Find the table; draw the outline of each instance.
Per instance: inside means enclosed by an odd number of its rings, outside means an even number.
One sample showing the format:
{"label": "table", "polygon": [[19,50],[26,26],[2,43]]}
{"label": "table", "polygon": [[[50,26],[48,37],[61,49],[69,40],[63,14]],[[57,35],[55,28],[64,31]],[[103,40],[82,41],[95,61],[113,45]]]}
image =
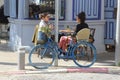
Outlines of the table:
{"label": "table", "polygon": [[66,35],[69,35],[74,33],[74,31],[69,29],[64,29],[66,30],[59,30],[59,33],[62,33]]}
{"label": "table", "polygon": [[59,38],[58,36],[59,39],[57,40],[60,40],[61,36],[71,36],[74,32],[75,31],[68,29],[64,29],[66,30],[59,30]]}

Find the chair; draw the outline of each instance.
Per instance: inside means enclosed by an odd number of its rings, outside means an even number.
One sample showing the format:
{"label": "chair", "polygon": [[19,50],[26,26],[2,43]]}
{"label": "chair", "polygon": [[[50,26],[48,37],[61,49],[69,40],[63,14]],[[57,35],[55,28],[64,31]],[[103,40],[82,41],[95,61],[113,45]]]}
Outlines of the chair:
{"label": "chair", "polygon": [[32,38],[32,43],[33,41],[34,45],[37,45],[37,41],[38,31],[39,25],[36,25],[34,31]]}
{"label": "chair", "polygon": [[90,33],[89,42],[94,43],[95,39],[94,38],[95,30],[97,29],[93,28],[90,28]]}
{"label": "chair", "polygon": [[90,28],[90,36],[91,34],[94,38],[95,30],[97,29],[93,28]]}
{"label": "chair", "polygon": [[[92,43],[94,42],[94,37],[95,29],[93,28],[85,28],[83,29],[78,32],[76,36],[78,42],[79,41],[84,40],[89,42]],[[86,54],[87,56],[90,55],[91,55],[92,58],[93,56],[93,52],[90,46],[90,51],[89,48],[89,47],[81,45],[80,44],[80,48],[85,48],[86,52],[88,51],[91,52]],[[88,56],[88,61],[90,59]]]}
{"label": "chair", "polygon": [[76,34],[77,41],[83,40],[87,40],[88,42],[90,34],[90,29],[89,28],[85,28],[81,30],[77,33],[77,36]]}

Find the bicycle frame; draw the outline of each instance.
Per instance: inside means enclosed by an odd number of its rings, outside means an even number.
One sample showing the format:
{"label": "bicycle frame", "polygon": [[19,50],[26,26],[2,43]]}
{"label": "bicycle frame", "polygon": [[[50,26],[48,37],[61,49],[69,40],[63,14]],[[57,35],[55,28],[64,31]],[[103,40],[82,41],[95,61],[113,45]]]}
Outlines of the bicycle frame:
{"label": "bicycle frame", "polygon": [[[57,44],[52,46],[53,45],[49,45],[53,42],[55,43],[55,41],[54,41],[50,38],[49,37],[47,44],[46,42],[45,47],[49,49],[49,48],[54,49],[54,52],[59,55],[57,57],[60,59],[73,59],[74,55],[72,52],[73,49],[75,45],[76,44],[72,45],[70,44],[67,50],[68,51],[63,51],[63,50],[59,48]],[[64,54],[63,53],[66,55],[62,56],[64,55],[60,55],[60,53]]]}

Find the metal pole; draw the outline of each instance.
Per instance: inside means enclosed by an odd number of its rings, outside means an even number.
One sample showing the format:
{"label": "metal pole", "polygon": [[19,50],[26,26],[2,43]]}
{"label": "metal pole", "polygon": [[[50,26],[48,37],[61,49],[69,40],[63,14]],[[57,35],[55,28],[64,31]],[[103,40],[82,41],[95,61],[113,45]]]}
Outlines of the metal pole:
{"label": "metal pole", "polygon": [[55,39],[57,43],[58,41],[58,27],[59,15],[59,0],[55,0],[55,24],[56,30]]}
{"label": "metal pole", "polygon": [[[55,32],[56,30],[55,35],[55,41],[58,42],[58,27],[59,15],[59,0],[55,0]],[[58,55],[56,53],[56,57],[55,61],[54,66],[58,66]]]}
{"label": "metal pole", "polygon": [[117,20],[116,33],[116,44],[115,57],[115,64],[118,66],[120,66],[120,0],[118,0],[117,6],[118,4],[117,11]]}

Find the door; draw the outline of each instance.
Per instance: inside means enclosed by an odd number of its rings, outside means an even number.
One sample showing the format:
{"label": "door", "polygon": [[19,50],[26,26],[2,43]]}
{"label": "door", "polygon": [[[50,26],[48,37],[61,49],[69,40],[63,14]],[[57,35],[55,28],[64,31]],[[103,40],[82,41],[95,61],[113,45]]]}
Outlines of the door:
{"label": "door", "polygon": [[117,8],[117,0],[104,0],[105,2],[105,18],[106,22],[105,27],[105,44],[111,45],[115,45],[115,36],[116,32],[115,34],[116,30],[116,25],[115,12],[114,13],[116,6]]}

